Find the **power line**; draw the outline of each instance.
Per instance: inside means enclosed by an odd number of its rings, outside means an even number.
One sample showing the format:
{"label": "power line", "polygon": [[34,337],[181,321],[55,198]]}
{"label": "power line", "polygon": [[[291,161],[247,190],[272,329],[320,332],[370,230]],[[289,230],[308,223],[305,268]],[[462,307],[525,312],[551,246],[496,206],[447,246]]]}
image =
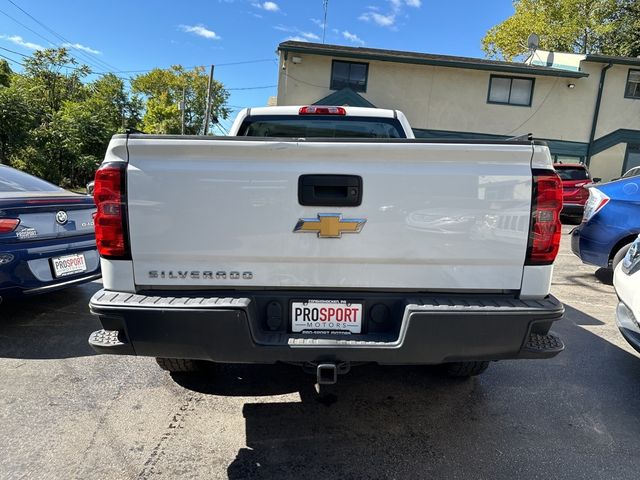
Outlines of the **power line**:
{"label": "power line", "polygon": [[[277,87],[277,85],[268,85],[264,86],[244,87],[238,87],[224,88],[227,90],[239,91],[250,90],[264,89]],[[132,81],[132,79],[128,77],[121,77],[116,75],[111,72],[91,72],[92,74],[99,75],[105,75],[112,74],[116,77],[122,80]],[[28,55],[26,55],[16,51],[9,49],[0,46],[0,49],[15,54],[19,55],[25,58],[32,58]],[[65,68],[75,70],[80,70],[83,68],[69,65],[60,65],[61,68]],[[230,105],[227,107],[238,109],[248,108],[244,106]],[[24,67],[25,65],[12,59],[8,57],[2,57],[11,61]]]}
{"label": "power line", "polygon": [[[245,64],[249,64],[267,62],[277,62],[277,59],[256,59],[258,60],[253,60],[234,62],[215,64],[215,68]],[[116,73],[144,73],[152,71],[161,67],[155,67],[150,69],[134,70],[120,70]],[[194,65],[192,66],[182,67],[186,70],[190,70],[196,68],[203,68],[207,65]],[[110,71],[106,73],[111,73]]]}
{"label": "power line", "polygon": [[82,56],[86,58],[91,58],[95,61],[109,68],[118,71],[117,67],[113,66],[94,55],[88,52],[84,52],[83,50],[78,48],[73,45],[73,43],[52,29],[25,10],[18,5],[12,0],[6,0],[14,6],[57,38],[68,44],[69,47],[77,51],[77,54]]}
{"label": "power line", "polygon": [[[47,42],[48,43],[53,46],[55,47],[59,46],[57,44],[46,37],[45,37],[36,31],[27,26],[2,10],[0,10],[0,14],[1,13],[19,25],[28,30]],[[96,66],[97,65],[90,62],[86,62],[91,64],[91,66],[95,68]],[[97,68],[101,68],[103,67],[99,67]]]}
{"label": "power line", "polygon": [[293,79],[293,80],[307,85],[325,89],[329,89],[329,86],[325,85],[320,85],[301,80],[285,72],[284,71],[284,75],[289,78]]}
{"label": "power line", "polygon": [[558,83],[559,79],[557,77],[555,81],[540,104],[530,116],[514,129],[506,134],[509,135],[514,133],[522,127],[534,117],[546,102],[549,97],[551,93],[555,88]]}
{"label": "power line", "polygon": [[36,31],[24,24],[5,12],[1,10],[0,9],[0,13],[1,13],[19,25],[28,30],[47,42],[48,43],[52,45],[56,45],[56,44]]}
{"label": "power line", "polygon": [[8,49],[4,47],[0,47],[0,49],[19,55],[26,58],[30,58],[30,56],[10,49]]}
{"label": "power line", "polygon": [[21,63],[9,57],[3,56],[5,55],[0,54],[0,58],[2,58],[7,60],[11,62],[19,65],[24,67],[24,64]]}
{"label": "power line", "polygon": [[246,87],[226,88],[225,89],[230,91],[232,90],[236,91],[241,90],[251,90],[264,89],[277,87],[277,85],[268,85],[264,86]]}

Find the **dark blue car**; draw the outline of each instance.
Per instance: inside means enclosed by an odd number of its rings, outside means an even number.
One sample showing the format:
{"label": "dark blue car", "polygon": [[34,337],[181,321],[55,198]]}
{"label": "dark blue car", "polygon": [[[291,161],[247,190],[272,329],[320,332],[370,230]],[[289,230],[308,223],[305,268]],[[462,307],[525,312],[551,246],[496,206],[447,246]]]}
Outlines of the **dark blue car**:
{"label": "dark blue car", "polygon": [[93,216],[96,209],[92,197],[72,193],[38,178],[4,165],[0,165],[0,299],[9,297],[47,292],[56,289],[89,281],[100,277],[99,256],[96,249]]}
{"label": "dark blue car", "polygon": [[572,231],[572,251],[585,263],[606,268],[614,268],[624,257],[627,251],[640,232],[640,177],[636,176],[619,180],[605,184],[589,187],[589,198],[585,206],[584,216],[581,225]]}

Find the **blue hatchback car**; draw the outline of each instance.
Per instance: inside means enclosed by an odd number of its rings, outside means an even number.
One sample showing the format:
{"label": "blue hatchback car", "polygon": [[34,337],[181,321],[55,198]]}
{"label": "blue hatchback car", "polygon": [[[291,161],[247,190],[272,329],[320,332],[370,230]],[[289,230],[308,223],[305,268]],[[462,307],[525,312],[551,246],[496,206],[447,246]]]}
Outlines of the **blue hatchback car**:
{"label": "blue hatchback car", "polygon": [[42,293],[89,281],[100,277],[100,266],[95,239],[93,215],[96,209],[92,197],[72,193],[38,178],[4,165],[0,165],[0,299],[15,296]]}
{"label": "blue hatchback car", "polygon": [[572,251],[585,263],[606,268],[614,268],[624,257],[629,248],[640,232],[640,177],[635,176],[596,186],[589,187],[589,198],[586,203],[583,220],[580,226],[573,230],[571,243]]}

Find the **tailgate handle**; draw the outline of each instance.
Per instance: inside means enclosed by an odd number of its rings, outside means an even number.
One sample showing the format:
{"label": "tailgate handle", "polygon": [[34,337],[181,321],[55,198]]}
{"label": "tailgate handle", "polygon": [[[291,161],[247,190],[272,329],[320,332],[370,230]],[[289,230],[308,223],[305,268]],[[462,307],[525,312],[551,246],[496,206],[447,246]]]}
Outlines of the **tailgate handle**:
{"label": "tailgate handle", "polygon": [[362,177],[355,175],[344,175],[316,174],[314,175],[300,175],[298,183],[298,200],[300,205],[307,206],[360,206],[362,199]]}

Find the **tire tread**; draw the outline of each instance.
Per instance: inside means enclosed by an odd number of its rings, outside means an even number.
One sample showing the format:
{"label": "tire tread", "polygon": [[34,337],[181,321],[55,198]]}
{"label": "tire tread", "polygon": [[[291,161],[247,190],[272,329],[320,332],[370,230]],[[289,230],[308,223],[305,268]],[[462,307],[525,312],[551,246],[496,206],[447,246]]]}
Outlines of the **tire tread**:
{"label": "tire tread", "polygon": [[447,375],[451,377],[460,378],[464,378],[478,375],[486,371],[489,365],[489,361],[470,361],[468,362],[454,362],[445,365]]}
{"label": "tire tread", "polygon": [[191,372],[199,370],[197,361],[189,359],[169,358],[163,358],[157,357],[156,361],[160,367],[164,370],[171,372]]}

